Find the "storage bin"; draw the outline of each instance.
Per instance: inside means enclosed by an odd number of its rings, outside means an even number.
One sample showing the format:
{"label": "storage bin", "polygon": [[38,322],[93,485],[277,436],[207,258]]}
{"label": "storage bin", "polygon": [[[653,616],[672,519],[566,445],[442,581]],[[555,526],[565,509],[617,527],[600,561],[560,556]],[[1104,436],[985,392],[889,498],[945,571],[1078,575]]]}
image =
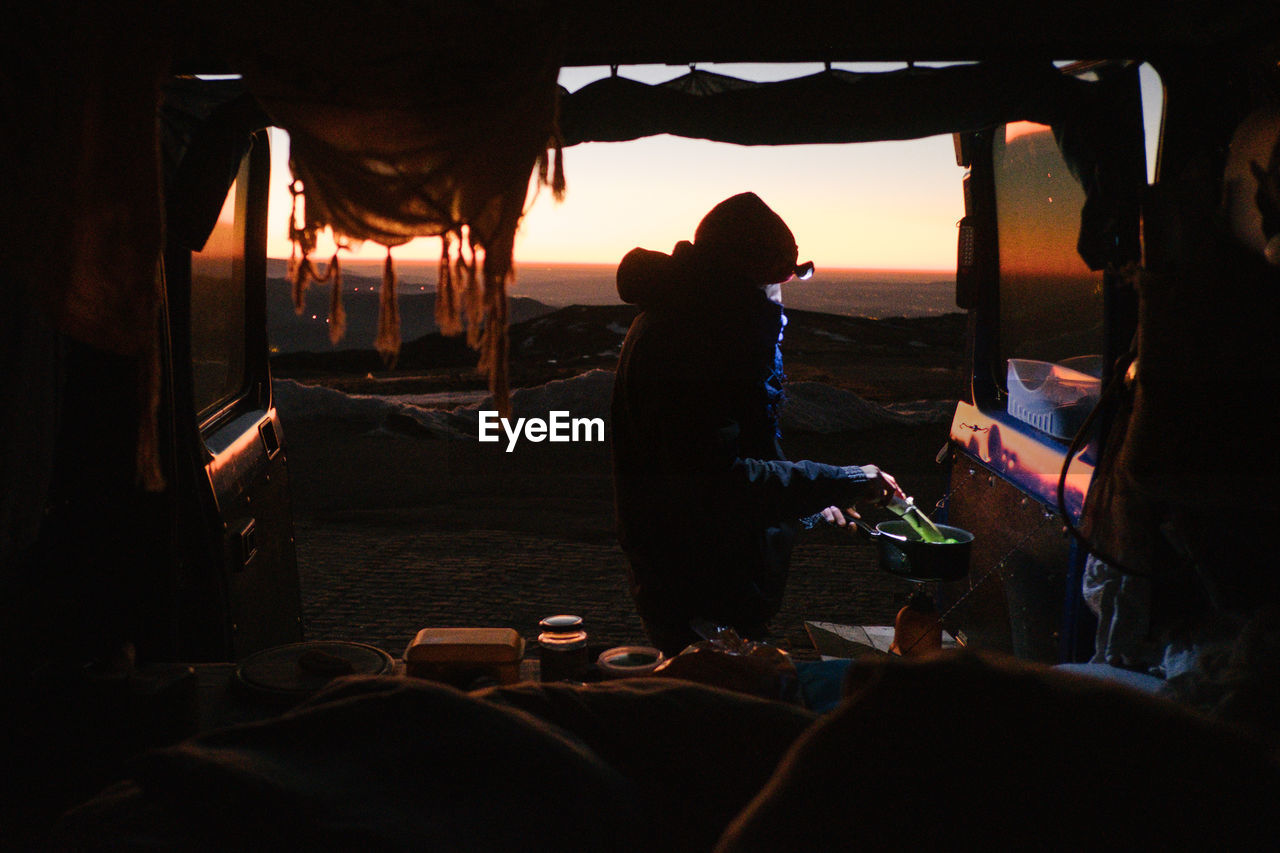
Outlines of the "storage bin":
{"label": "storage bin", "polygon": [[[1066,440],[1073,438],[1098,401],[1101,393],[1101,379],[1059,363],[1025,359],[1009,359],[1007,382],[1008,397],[1007,408],[1008,414],[1054,437]],[[1070,360],[1074,364],[1092,367],[1099,362],[1096,358],[1087,356]]]}

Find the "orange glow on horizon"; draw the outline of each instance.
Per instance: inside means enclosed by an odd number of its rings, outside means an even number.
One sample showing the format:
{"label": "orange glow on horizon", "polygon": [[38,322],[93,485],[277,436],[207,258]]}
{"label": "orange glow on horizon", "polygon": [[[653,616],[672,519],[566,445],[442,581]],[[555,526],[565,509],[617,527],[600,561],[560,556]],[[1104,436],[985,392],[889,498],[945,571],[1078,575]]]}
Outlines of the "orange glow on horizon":
{"label": "orange glow on horizon", "polygon": [[[719,201],[744,190],[754,191],[788,223],[799,245],[801,260],[811,260],[821,269],[955,270],[956,224],[963,215],[962,169],[956,166],[950,136],[903,142],[792,146],[741,146],[661,136],[624,143],[586,143],[564,151],[568,188],[565,201],[557,204],[548,190],[531,188],[526,213],[516,237],[515,267],[532,264],[615,264],[635,246],[669,253],[678,241],[691,239],[701,216]],[[269,257],[288,258],[292,252],[286,234],[290,207],[287,134],[272,130],[273,166],[268,242]],[[440,238],[419,238],[392,250],[395,260],[438,261]],[[367,243],[341,256],[361,260],[382,260],[386,247]],[[326,259],[334,253],[333,239],[321,234],[315,256]]]}

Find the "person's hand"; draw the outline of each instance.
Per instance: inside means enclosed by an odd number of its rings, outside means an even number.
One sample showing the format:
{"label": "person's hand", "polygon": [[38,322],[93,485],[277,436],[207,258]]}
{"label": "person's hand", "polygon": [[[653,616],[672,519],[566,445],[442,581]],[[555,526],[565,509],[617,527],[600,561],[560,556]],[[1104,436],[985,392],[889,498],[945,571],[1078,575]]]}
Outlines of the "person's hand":
{"label": "person's hand", "polygon": [[866,485],[867,493],[866,502],[876,506],[882,506],[895,496],[904,501],[908,498],[892,476],[873,465],[862,465],[861,468],[866,479]]}
{"label": "person's hand", "polygon": [[821,511],[820,515],[825,522],[840,527],[850,526],[850,519],[856,519],[861,517],[853,507],[842,509],[834,505],[826,508]]}
{"label": "person's hand", "polygon": [[853,507],[841,508],[833,505],[826,508],[819,514],[824,521],[834,526],[845,528],[851,533],[859,533],[859,528],[855,521],[861,519],[859,512]]}

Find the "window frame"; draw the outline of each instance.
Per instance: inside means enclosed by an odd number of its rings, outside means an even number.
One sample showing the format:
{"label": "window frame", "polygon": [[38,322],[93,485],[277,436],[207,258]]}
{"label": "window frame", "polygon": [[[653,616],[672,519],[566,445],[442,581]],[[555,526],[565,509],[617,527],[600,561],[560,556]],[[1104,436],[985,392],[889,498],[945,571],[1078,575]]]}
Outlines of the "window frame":
{"label": "window frame", "polygon": [[267,208],[271,169],[269,139],[265,130],[253,134],[252,141],[234,176],[242,192],[237,192],[237,239],[243,254],[238,275],[243,276],[244,320],[244,380],[236,390],[197,412],[195,400],[191,321],[192,299],[191,280],[193,251],[172,241],[164,256],[174,401],[180,420],[190,419],[201,439],[200,455],[207,460],[213,455],[209,443],[215,433],[247,412],[268,409],[271,404],[270,376],[265,303],[267,272],[266,252],[268,213]]}

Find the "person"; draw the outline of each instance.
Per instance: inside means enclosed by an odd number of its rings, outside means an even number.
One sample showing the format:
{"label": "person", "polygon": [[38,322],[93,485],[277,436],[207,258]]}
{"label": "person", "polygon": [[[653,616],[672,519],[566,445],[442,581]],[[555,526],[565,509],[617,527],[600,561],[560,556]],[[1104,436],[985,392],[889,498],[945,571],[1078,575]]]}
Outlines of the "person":
{"label": "person", "polygon": [[803,519],[842,523],[858,501],[879,504],[902,493],[892,476],[873,465],[837,465],[785,460],[777,421],[784,396],[780,342],[785,321],[779,284],[812,270],[812,263],[800,265],[794,236],[783,220],[756,195],[748,192],[729,197],[707,213],[696,229],[693,242],[679,241],[670,255],[637,247],[624,256],[616,273],[619,296],[640,308],[622,346],[611,403],[614,494],[619,542],[628,558],[630,591],[651,643],[671,656],[699,638],[693,623],[732,628],[747,640],[765,638],[782,601],[793,543]]}

